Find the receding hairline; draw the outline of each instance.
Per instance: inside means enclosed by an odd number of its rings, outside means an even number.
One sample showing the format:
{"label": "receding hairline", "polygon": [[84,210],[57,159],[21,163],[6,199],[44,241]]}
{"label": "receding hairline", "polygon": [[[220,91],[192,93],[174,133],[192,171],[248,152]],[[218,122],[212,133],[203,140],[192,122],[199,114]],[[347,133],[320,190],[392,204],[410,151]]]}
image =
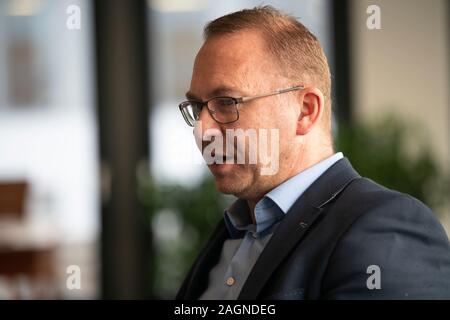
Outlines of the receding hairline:
{"label": "receding hairline", "polygon": [[[259,6],[252,9],[245,9],[227,14],[209,22],[204,26],[203,35],[205,43],[210,39],[218,37],[236,34],[247,31],[255,32],[261,35],[265,47],[272,56],[275,63],[287,72],[291,69],[300,69],[292,66],[298,63],[291,55],[287,56],[285,55],[294,51],[302,56],[302,60],[309,60],[311,63],[311,54],[316,58],[313,64],[324,72],[314,72],[318,69],[310,68],[305,68],[302,71],[303,75],[310,73],[317,75],[329,76],[329,67],[320,42],[314,34],[294,16],[283,12],[269,5],[264,6]],[[331,84],[327,84],[324,90],[327,96],[331,88]],[[325,65],[324,69],[323,61]]]}
{"label": "receding hairline", "polygon": [[261,6],[250,9],[246,9],[230,13],[207,23],[204,28],[203,35],[205,43],[212,38],[236,34],[247,31],[254,31],[260,34],[268,55],[283,75],[285,77],[295,81],[311,82],[323,92],[325,100],[325,106],[324,124],[331,135],[331,77],[328,62],[321,43],[314,34],[293,15],[285,13],[270,6]]}

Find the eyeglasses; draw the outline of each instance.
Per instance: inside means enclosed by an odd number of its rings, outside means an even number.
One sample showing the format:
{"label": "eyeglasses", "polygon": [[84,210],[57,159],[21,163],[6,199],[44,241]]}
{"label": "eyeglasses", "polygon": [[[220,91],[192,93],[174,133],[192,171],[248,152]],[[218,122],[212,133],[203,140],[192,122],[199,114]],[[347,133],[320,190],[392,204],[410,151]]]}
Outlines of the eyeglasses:
{"label": "eyeglasses", "polygon": [[179,104],[179,108],[186,122],[190,126],[194,128],[195,122],[199,120],[201,111],[205,105],[212,118],[218,123],[225,124],[233,123],[239,119],[239,113],[237,105],[246,102],[257,99],[304,89],[304,86],[300,85],[280,90],[271,93],[247,97],[241,97],[237,98],[224,96],[218,97],[214,97],[206,101],[201,101],[191,100],[185,101]]}

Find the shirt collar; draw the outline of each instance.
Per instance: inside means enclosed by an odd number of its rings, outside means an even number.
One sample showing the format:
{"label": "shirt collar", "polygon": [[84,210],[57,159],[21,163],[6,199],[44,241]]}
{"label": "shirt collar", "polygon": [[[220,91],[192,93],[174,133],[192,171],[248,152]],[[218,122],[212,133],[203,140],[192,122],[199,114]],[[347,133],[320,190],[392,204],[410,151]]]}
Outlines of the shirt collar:
{"label": "shirt collar", "polygon": [[319,177],[330,167],[339,160],[343,158],[342,152],[338,152],[324,160],[308,168],[287,180],[272,190],[264,196],[271,199],[280,207],[285,215],[295,202],[309,187]]}
{"label": "shirt collar", "polygon": [[287,180],[266,194],[255,206],[255,212],[256,224],[253,224],[249,213],[249,209],[246,200],[238,199],[224,212],[225,223],[231,238],[242,238],[246,231],[260,233],[270,229],[276,222],[282,219],[296,201],[312,183],[330,167],[339,160],[343,158],[343,154],[340,152],[308,168]]}

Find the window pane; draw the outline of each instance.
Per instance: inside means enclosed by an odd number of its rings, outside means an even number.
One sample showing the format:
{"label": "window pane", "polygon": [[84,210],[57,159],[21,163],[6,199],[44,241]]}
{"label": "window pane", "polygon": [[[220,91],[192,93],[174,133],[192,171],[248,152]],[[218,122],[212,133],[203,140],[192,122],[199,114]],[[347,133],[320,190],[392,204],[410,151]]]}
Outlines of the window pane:
{"label": "window pane", "polygon": [[[49,266],[45,270],[56,275],[41,296],[59,298],[92,298],[97,296],[98,290],[96,279],[96,241],[98,234],[99,205],[98,200],[96,123],[93,90],[93,55],[91,43],[92,29],[90,1],[85,0],[11,0],[0,2],[0,92],[0,184],[7,184],[13,181],[25,181],[29,187],[25,197],[22,201],[26,203],[25,212],[19,221],[11,221],[0,211],[1,222],[9,231],[8,236],[0,239],[0,244],[10,253],[14,251],[13,270],[21,270],[21,254],[27,259],[36,259]],[[0,291],[4,298],[11,298],[10,294],[18,286],[22,288],[21,297],[35,296],[38,282],[33,277],[18,278],[7,270],[0,270]],[[69,290],[66,285],[67,272],[70,265],[79,266],[83,275],[82,290]],[[73,11],[68,7],[81,9],[81,29],[68,29],[67,22]],[[34,252],[39,258],[30,258]]]}

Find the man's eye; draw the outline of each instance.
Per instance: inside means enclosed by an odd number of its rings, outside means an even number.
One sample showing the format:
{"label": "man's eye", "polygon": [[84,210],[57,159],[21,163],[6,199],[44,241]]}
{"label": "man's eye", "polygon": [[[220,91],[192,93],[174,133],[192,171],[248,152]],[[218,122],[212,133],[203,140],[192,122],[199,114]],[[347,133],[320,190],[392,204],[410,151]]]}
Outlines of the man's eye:
{"label": "man's eye", "polygon": [[192,105],[193,109],[199,112],[200,112],[202,108],[202,104],[200,103],[192,103]]}
{"label": "man's eye", "polygon": [[222,106],[229,106],[234,104],[234,100],[232,99],[219,99],[218,104]]}

